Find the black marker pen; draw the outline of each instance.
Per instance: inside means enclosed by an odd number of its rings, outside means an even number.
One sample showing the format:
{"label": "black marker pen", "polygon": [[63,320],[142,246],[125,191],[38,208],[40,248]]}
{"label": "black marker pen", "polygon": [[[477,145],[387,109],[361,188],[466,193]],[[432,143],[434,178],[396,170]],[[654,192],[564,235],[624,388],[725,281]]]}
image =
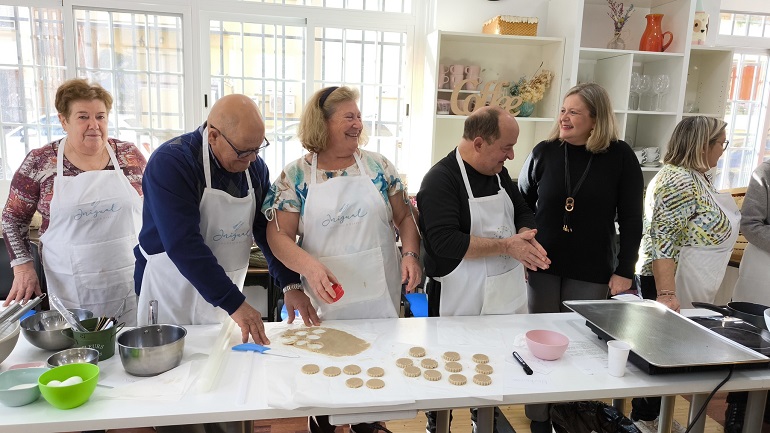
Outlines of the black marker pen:
{"label": "black marker pen", "polygon": [[524,371],[527,375],[532,375],[533,371],[523,359],[516,351],[513,351],[512,354],[516,361],[520,364]]}

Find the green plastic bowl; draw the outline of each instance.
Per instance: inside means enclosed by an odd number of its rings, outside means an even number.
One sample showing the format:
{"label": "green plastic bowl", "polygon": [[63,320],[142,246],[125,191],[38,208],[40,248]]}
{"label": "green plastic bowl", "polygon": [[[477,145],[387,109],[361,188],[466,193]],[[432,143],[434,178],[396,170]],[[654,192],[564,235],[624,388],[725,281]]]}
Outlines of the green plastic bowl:
{"label": "green plastic bowl", "polygon": [[[99,376],[99,366],[86,363],[77,363],[75,364],[69,364],[56,367],[44,373],[39,377],[38,382],[41,393],[46,401],[58,409],[71,409],[82,405],[90,398],[96,387]],[[79,376],[83,379],[82,383],[64,387],[47,386],[47,384],[53,380],[63,381],[74,376]]]}
{"label": "green plastic bowl", "polygon": [[[31,403],[37,400],[41,394],[38,384],[38,378],[45,372],[49,370],[46,368],[26,368],[10,370],[0,373],[0,401],[3,405],[12,407],[23,406]],[[34,385],[32,386],[14,390],[8,389],[18,385],[29,385]]]}

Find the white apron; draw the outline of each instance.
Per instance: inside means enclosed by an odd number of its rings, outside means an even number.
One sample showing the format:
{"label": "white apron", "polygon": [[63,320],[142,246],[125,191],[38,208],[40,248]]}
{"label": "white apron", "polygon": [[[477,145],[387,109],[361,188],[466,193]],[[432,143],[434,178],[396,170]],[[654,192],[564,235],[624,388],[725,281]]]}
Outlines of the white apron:
{"label": "white apron", "polygon": [[[59,143],[57,158],[57,170],[50,207],[50,221],[48,229],[40,238],[43,252],[42,257],[47,282],[48,292],[60,298],[65,307],[89,309],[96,317],[111,316],[136,307],[133,276],[134,266],[133,249],[137,242],[137,235],[141,226],[142,199],[121,170],[114,152],[108,142],[106,148],[115,169],[86,171],[74,176],[63,176],[64,149],[67,141],[65,137]],[[135,325],[134,311],[121,318],[130,326]],[[127,301],[121,312],[121,307],[124,297]]]}
{"label": "white apron", "polygon": [[718,206],[727,217],[731,227],[731,233],[730,237],[718,245],[706,246],[686,246],[681,248],[675,276],[676,293],[679,300],[681,309],[693,308],[691,303],[695,301],[713,303],[716,295],[724,277],[731,253],[739,233],[740,211],[730,193],[713,192],[705,180],[700,176],[696,176],[705,186]]}
{"label": "white apron", "polygon": [[359,176],[339,176],[320,183],[316,182],[317,154],[312,155],[311,172],[303,218],[303,235],[300,246],[327,267],[338,279],[344,290],[343,298],[332,304],[327,304],[316,296],[303,275],[302,279],[303,289],[310,298],[321,320],[340,319],[358,319],[393,318],[398,317],[398,305],[400,305],[401,285],[400,259],[392,223],[392,213],[367,173],[366,168],[356,152],[354,156],[360,172]]}
{"label": "white apron", "polygon": [[769,253],[750,243],[746,247],[741,260],[739,270],[739,276],[732,297],[732,301],[738,301],[749,302],[764,305],[770,305],[770,253]]}
{"label": "white apron", "polygon": [[[203,132],[202,156],[206,185],[199,207],[200,213],[200,232],[204,239],[204,243],[210,248],[218,263],[235,285],[242,290],[248,268],[250,249],[253,242],[252,228],[256,207],[252,184],[248,171],[244,172],[248,183],[248,194],[242,198],[236,198],[224,191],[211,188],[211,177],[208,136],[208,127]],[[149,324],[149,300],[158,300],[158,322],[182,325],[192,325],[221,323],[227,316],[226,311],[207,302],[198,291],[179,271],[166,252],[149,255],[142,248],[142,253],[147,260],[142,280],[138,309],[138,321],[140,325]]]}
{"label": "white apron", "polygon": [[[440,308],[440,316],[486,315],[527,313],[527,292],[523,266],[519,261],[509,256],[501,255],[481,258],[465,259],[448,275],[435,279],[441,283]],[[500,188],[496,195],[479,198],[474,198],[463,161],[458,148],[455,152],[469,199],[471,222],[470,235],[483,238],[507,238],[516,234],[514,223],[514,208],[510,198],[497,177]]]}

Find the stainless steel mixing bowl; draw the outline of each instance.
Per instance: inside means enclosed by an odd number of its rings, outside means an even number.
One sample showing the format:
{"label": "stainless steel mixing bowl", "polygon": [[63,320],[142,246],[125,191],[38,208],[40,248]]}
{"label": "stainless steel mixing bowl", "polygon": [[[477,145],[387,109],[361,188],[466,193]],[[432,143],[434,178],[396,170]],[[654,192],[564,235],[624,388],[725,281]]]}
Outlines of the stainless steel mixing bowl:
{"label": "stainless steel mixing bowl", "polygon": [[[35,346],[45,350],[54,351],[62,350],[73,346],[75,342],[72,338],[71,330],[68,324],[59,312],[55,310],[39,312],[24,319],[21,323],[21,332],[28,341]],[[93,317],[93,313],[87,310],[81,309],[70,309],[80,321]]]}
{"label": "stainless steel mixing bowl", "polygon": [[63,350],[52,355],[48,358],[47,362],[48,368],[53,368],[62,365],[77,363],[89,363],[97,365],[100,353],[97,349],[80,347]]}
{"label": "stainless steel mixing bowl", "polygon": [[117,342],[120,358],[124,368],[128,373],[137,376],[154,376],[174,368],[180,364],[183,354],[185,337],[187,332],[185,328],[175,325],[163,324],[159,325],[149,325],[140,327],[124,332],[118,336]]}

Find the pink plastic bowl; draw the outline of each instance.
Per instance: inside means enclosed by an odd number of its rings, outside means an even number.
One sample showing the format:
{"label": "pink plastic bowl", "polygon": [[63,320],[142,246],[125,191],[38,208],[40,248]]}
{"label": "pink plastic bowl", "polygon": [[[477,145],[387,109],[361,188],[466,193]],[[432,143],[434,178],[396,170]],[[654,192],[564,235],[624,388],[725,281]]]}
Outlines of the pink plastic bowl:
{"label": "pink plastic bowl", "polygon": [[560,358],[566,350],[569,344],[569,338],[562,334],[554,331],[546,330],[532,330],[525,333],[527,345],[532,354],[536,357],[543,360],[555,360]]}

